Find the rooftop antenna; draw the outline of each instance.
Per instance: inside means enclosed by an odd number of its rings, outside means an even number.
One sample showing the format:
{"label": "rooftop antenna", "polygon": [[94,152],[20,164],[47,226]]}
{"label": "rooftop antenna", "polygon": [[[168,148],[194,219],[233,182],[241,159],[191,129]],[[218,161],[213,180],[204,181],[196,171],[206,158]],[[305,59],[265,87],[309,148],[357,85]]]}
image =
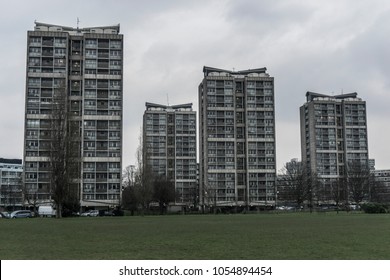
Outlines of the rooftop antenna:
{"label": "rooftop antenna", "polygon": [[169,107],[169,94],[167,92],[166,96],[167,94],[167,104]]}
{"label": "rooftop antenna", "polygon": [[77,18],[77,31],[79,29],[79,25],[80,21],[78,17]]}

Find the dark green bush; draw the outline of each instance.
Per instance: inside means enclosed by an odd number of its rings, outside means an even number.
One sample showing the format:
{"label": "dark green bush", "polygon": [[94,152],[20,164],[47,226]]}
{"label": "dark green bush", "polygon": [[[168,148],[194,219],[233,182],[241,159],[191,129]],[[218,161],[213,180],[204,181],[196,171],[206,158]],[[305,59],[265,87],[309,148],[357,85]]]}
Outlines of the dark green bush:
{"label": "dark green bush", "polygon": [[386,213],[388,212],[388,208],[387,205],[378,203],[366,203],[361,206],[365,213],[370,213],[374,214],[381,213]]}

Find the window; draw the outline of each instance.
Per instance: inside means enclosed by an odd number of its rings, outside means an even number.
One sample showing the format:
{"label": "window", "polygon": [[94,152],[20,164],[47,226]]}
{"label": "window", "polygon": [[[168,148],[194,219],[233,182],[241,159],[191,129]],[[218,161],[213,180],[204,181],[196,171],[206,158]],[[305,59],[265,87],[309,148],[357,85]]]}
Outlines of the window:
{"label": "window", "polygon": [[111,80],[110,83],[110,88],[115,89],[119,89],[121,85],[120,81],[118,80]]}
{"label": "window", "polygon": [[27,120],[27,128],[38,128],[40,123],[39,120]]}
{"label": "window", "polygon": [[96,88],[96,80],[85,80],[85,87],[88,88]]}
{"label": "window", "polygon": [[[86,52],[86,57],[89,58],[95,58],[97,57],[97,53],[96,50],[92,49],[87,49]],[[89,63],[93,62],[96,63],[96,61],[87,60],[89,61]]]}
{"label": "window", "polygon": [[65,56],[66,54],[66,49],[62,48],[55,48],[54,52],[55,56]]}
{"label": "window", "polygon": [[117,40],[111,40],[110,43],[110,48],[119,49],[121,49],[121,41]]}
{"label": "window", "polygon": [[96,60],[86,60],[85,63],[85,67],[88,68],[97,68],[97,64]]}
{"label": "window", "polygon": [[41,41],[41,37],[30,37],[30,44],[33,45],[40,45]]}

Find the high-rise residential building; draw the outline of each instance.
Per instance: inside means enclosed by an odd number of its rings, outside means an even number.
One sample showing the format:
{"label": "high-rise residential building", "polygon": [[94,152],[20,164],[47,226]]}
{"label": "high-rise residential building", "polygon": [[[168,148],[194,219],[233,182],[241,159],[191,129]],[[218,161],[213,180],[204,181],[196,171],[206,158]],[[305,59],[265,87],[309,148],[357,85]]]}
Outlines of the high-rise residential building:
{"label": "high-rise residential building", "polygon": [[148,162],[154,174],[163,176],[173,181],[177,195],[176,204],[183,205],[193,206],[196,202],[198,198],[197,187],[196,139],[196,112],[192,110],[192,104],[173,105],[169,106],[151,103],[146,103],[146,108],[143,119],[143,126],[144,142],[146,145],[146,154]]}
{"label": "high-rise residential building", "polygon": [[24,154],[25,172],[25,183],[28,190],[33,193],[42,201],[50,201],[51,175],[49,160],[51,142],[50,137],[51,133],[50,122],[55,96],[60,91],[65,92],[66,116],[68,124],[72,123],[79,135],[80,148],[79,155],[79,177],[74,181],[77,185],[81,206],[97,207],[101,206],[118,205],[120,196],[122,149],[122,112],[123,90],[123,35],[119,34],[119,25],[85,28],[75,28],[35,22],[35,27],[33,31],[28,31],[27,42],[25,129]]}
{"label": "high-rise residential building", "polygon": [[23,171],[22,159],[8,159],[0,158],[0,208],[11,210],[21,209],[24,205],[23,200],[22,175]]}
{"label": "high-rise residential building", "polygon": [[345,175],[348,164],[357,163],[364,165],[368,168],[368,148],[367,127],[366,102],[357,97],[357,93],[352,93],[337,95],[328,95],[311,92],[306,92],[307,102],[300,109],[301,137],[301,143],[302,163],[326,183],[336,179],[341,178]]}
{"label": "high-rise residential building", "polygon": [[264,207],[268,205],[274,205],[275,201],[276,168],[275,133],[274,78],[269,76],[265,68],[237,71],[224,70],[208,67],[203,67],[204,77],[199,87],[199,157],[199,169],[200,203],[205,206],[216,207],[230,206],[257,207]]}

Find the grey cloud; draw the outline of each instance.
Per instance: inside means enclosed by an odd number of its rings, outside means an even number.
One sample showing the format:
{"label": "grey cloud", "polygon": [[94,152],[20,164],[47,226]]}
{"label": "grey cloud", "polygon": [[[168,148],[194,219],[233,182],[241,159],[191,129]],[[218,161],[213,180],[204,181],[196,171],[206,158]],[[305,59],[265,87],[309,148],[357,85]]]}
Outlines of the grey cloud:
{"label": "grey cloud", "polygon": [[[305,102],[305,92],[311,90],[326,93],[335,93],[355,91],[368,102],[369,122],[390,118],[387,106],[390,97],[388,37],[390,26],[388,12],[390,5],[385,1],[363,1],[341,0],[336,3],[332,1],[230,1],[134,1],[81,1],[71,0],[71,6],[67,2],[47,1],[15,1],[1,7],[4,15],[0,20],[0,34],[8,38],[10,43],[2,42],[0,51],[3,55],[0,79],[0,130],[9,132],[2,142],[0,156],[22,157],[23,117],[24,105],[26,32],[34,27],[34,20],[70,26],[75,26],[77,17],[81,20],[80,27],[120,23],[125,38],[124,117],[124,165],[134,163],[136,150],[145,102],[168,103],[174,104],[192,102],[197,111],[197,88],[203,76],[202,65],[231,69],[246,69],[266,66],[270,75],[275,77],[277,123],[278,165],[282,165],[292,157],[300,157],[298,108]],[[372,125],[369,136],[371,144],[379,146],[378,134],[383,139],[390,139],[386,131],[380,131],[378,126]],[[294,145],[288,145],[282,140],[290,137],[294,139]],[[380,153],[372,148],[374,156],[385,157]],[[380,160],[384,164],[390,165],[390,160]],[[16,8],[23,2],[23,9]]]}

